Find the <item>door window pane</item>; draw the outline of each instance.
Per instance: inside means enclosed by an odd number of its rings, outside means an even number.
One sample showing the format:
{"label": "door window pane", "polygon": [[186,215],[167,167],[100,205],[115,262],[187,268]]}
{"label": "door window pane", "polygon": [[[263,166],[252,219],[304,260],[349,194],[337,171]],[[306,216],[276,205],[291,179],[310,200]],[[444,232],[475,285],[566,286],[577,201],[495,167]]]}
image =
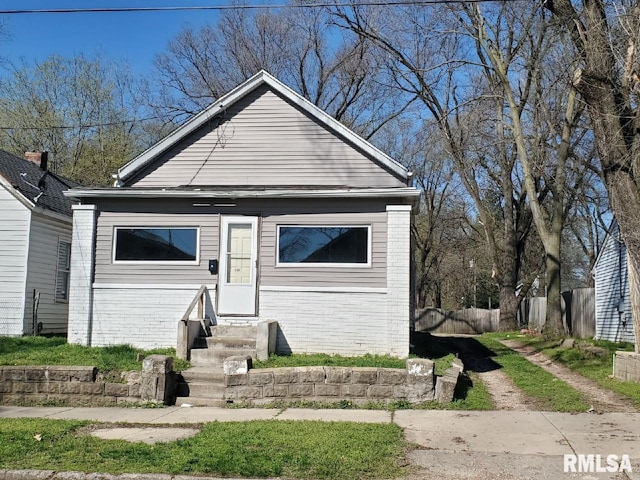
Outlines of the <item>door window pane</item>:
{"label": "door window pane", "polygon": [[227,270],[226,281],[230,284],[251,284],[251,278],[252,230],[252,224],[228,224],[227,251]]}

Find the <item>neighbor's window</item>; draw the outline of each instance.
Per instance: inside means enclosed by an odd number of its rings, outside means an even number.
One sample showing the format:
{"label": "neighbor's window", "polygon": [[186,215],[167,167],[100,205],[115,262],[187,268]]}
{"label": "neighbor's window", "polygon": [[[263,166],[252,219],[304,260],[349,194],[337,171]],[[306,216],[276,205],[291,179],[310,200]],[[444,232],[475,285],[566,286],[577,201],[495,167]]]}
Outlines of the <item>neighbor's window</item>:
{"label": "neighbor's window", "polygon": [[59,301],[64,302],[68,301],[69,289],[70,267],[71,243],[59,240],[58,245],[57,269],[56,276],[55,301]]}
{"label": "neighbor's window", "polygon": [[190,262],[197,261],[198,241],[198,228],[169,228],[161,227],[139,228],[115,228],[114,261],[170,262]]}
{"label": "neighbor's window", "polygon": [[370,260],[370,227],[366,226],[278,226],[278,264],[358,264],[367,265]]}

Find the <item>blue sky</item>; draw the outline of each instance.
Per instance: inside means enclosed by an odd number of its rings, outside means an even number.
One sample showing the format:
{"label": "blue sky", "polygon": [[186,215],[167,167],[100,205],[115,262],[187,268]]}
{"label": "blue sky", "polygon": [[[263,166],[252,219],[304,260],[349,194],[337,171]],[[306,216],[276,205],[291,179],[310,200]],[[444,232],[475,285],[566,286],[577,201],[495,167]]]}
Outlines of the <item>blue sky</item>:
{"label": "blue sky", "polygon": [[[14,62],[24,59],[30,63],[34,60],[43,60],[51,54],[70,56],[78,53],[92,58],[97,54],[109,59],[127,61],[134,73],[145,75],[150,72],[154,56],[163,51],[169,40],[187,25],[197,27],[207,22],[214,22],[218,14],[216,10],[199,11],[101,13],[45,14],[22,14],[0,15],[0,20],[7,35],[0,39],[0,57]],[[142,7],[220,5],[229,4],[224,0],[110,0],[95,1],[65,0],[3,0],[0,4],[1,10],[20,9],[32,9]]]}

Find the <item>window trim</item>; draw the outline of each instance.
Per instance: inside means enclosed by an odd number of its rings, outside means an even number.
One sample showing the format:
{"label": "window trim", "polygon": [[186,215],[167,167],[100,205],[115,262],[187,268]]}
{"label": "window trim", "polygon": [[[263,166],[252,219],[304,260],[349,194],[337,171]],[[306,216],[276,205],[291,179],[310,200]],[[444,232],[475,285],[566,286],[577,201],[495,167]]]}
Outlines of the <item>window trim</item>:
{"label": "window trim", "polygon": [[[71,255],[72,243],[70,239],[68,240],[59,237],[57,244],[56,267],[55,283],[54,290],[54,299],[55,303],[62,303],[67,304],[69,303],[70,285],[71,259]],[[59,297],[58,294],[59,279],[61,270],[59,261],[60,257],[60,250],[63,243],[67,244],[69,246],[68,255],[68,261],[67,268],[61,271],[66,274],[67,278],[66,289],[66,294],[64,298]]]}
{"label": "window trim", "polygon": [[[200,265],[200,234],[201,227],[197,226],[185,226],[149,225],[145,226],[133,225],[121,225],[117,226],[113,226],[112,235],[112,263],[116,265],[174,265],[178,266],[195,265]],[[139,230],[150,229],[194,230],[196,230],[196,260],[116,260],[117,230],[126,230],[141,229]]]}
{"label": "window trim", "polygon": [[[276,239],[275,264],[276,268],[286,268],[290,267],[295,268],[367,268],[372,268],[372,224],[301,224],[297,223],[295,224],[278,224],[276,227]],[[279,258],[280,242],[280,231],[282,227],[289,228],[367,228],[367,263],[334,263],[324,262],[320,263],[300,262],[294,263],[284,262],[280,262]]]}

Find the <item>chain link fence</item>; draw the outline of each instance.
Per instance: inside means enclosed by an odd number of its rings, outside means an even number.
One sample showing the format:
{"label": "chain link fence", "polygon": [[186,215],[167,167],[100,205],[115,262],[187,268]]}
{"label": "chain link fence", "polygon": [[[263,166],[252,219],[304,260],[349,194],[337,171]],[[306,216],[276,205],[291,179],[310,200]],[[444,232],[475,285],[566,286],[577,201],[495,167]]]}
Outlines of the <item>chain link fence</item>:
{"label": "chain link fence", "polygon": [[21,335],[23,328],[23,312],[24,306],[22,302],[12,299],[0,298],[0,336],[15,335]]}

